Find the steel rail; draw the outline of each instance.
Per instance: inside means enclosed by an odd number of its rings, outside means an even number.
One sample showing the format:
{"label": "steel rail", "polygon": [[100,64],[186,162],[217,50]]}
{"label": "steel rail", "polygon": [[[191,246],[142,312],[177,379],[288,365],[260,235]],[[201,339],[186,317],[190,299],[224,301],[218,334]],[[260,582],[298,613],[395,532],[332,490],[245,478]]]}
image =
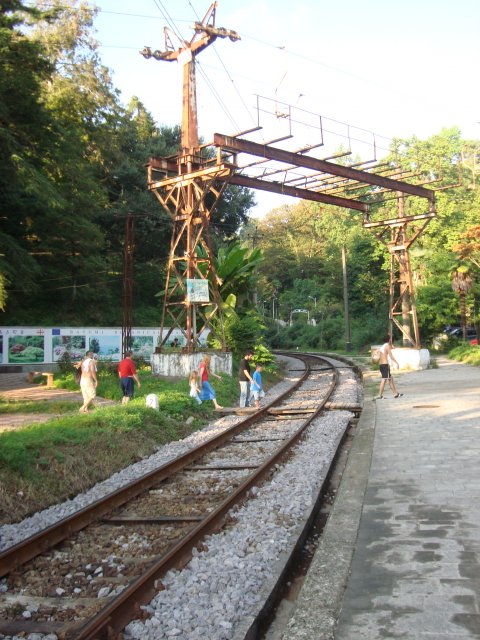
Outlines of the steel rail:
{"label": "steel rail", "polygon": [[280,402],[299,387],[309,374],[308,366],[304,373],[295,384],[286,391],[264,407],[201,445],[192,449],[184,454],[120,488],[41,531],[10,547],[0,554],[0,578],[9,573],[19,566],[39,555],[89,525],[99,520],[109,512],[121,506],[133,498],[172,475],[221,445],[233,436],[247,428],[260,417],[267,414],[269,409]]}
{"label": "steel rail", "polygon": [[[336,367],[332,364],[333,377],[325,396],[314,412],[310,413],[300,428],[273,454],[239,485],[237,489],[178,542],[165,554],[153,560],[144,573],[129,584],[121,594],[116,597],[87,622],[63,623],[61,631],[64,637],[78,640],[109,639],[120,632],[130,621],[140,613],[140,605],[148,603],[158,590],[158,581],[171,568],[183,568],[192,557],[192,549],[207,535],[220,529],[233,505],[245,499],[250,489],[269,474],[271,470],[301,438],[309,425],[325,407],[337,383],[338,375]],[[128,485],[91,505],[96,517],[82,513],[82,525],[70,522],[71,532],[75,533],[114,508],[126,502],[148,488],[187,466],[193,461],[211,451],[260,420],[277,404],[299,387],[309,375],[311,370],[306,359],[311,358],[311,354],[304,354],[305,372],[294,385],[262,409],[204,444]],[[24,541],[29,553],[31,544],[37,545],[37,555],[41,554],[41,535],[48,535],[48,547],[57,544],[51,540],[60,533],[49,531],[62,523],[57,524]],[[25,622],[24,627],[26,632],[33,632],[38,624]],[[6,551],[2,557],[14,554],[22,542]],[[59,530],[64,538],[68,528],[65,524]],[[21,563],[16,557],[12,562],[17,566]],[[116,501],[113,507],[111,501],[112,495]],[[138,486],[134,492],[132,484]],[[89,512],[88,507],[81,512]],[[72,521],[72,516],[65,520]]]}
{"label": "steel rail", "polygon": [[269,474],[273,466],[279,462],[303,436],[310,423],[321,413],[337,385],[338,373],[334,365],[332,365],[333,378],[324,397],[315,412],[308,416],[300,428],[273,454],[209,515],[163,556],[158,559],[144,574],[135,580],[118,596],[113,600],[93,618],[80,628],[75,636],[75,640],[108,640],[122,631],[139,609],[140,605],[148,603],[155,595],[157,591],[155,585],[168,570],[185,566],[191,558],[191,550],[207,535],[219,530],[231,508],[245,498],[250,489]]}

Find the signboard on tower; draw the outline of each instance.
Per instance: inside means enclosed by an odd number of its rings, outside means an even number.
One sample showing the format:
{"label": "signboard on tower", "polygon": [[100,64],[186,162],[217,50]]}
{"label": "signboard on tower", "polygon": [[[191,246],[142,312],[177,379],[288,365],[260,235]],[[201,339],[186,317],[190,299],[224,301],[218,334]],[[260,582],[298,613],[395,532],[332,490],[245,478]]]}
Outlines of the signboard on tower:
{"label": "signboard on tower", "polygon": [[186,279],[187,294],[186,298],[188,302],[193,303],[207,303],[210,301],[208,284],[208,280],[204,279]]}

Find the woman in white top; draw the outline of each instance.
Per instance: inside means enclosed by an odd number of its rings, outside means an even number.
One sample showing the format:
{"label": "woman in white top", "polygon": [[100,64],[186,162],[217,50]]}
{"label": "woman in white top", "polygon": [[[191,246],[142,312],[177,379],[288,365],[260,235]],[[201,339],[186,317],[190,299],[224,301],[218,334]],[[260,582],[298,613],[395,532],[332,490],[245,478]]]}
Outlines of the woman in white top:
{"label": "woman in white top", "polygon": [[81,371],[81,378],[80,383],[83,399],[83,404],[79,411],[83,413],[89,413],[89,407],[95,398],[97,385],[98,384],[96,372],[96,366],[92,351],[88,351],[85,358],[80,365]]}

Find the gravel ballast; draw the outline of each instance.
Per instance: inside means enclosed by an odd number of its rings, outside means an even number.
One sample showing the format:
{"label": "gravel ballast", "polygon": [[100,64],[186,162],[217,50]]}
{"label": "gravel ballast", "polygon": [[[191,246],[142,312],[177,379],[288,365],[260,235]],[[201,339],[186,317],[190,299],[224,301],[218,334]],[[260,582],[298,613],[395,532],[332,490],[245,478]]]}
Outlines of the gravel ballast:
{"label": "gravel ballast", "polygon": [[[295,453],[286,464],[280,466],[270,483],[252,489],[253,499],[234,511],[235,525],[207,538],[202,552],[194,550],[194,557],[183,571],[170,571],[162,580],[164,587],[145,609],[150,617],[143,621],[135,620],[128,625],[124,638],[132,640],[178,638],[182,640],[208,639],[213,640],[236,640],[243,637],[281,571],[284,561],[295,545],[299,532],[311,511],[341,439],[353,415],[347,411],[331,411],[313,422],[306,437],[296,446]],[[182,441],[163,446],[156,454],[120,472],[72,500],[45,510],[18,524],[0,527],[0,550],[7,548],[155,468],[230,427],[241,418],[225,417]],[[351,370],[341,370],[340,385],[333,399],[354,404],[361,401],[362,389]],[[297,378],[289,377],[269,393],[268,401],[286,390]],[[303,365],[296,359],[288,358],[290,368],[298,368]],[[31,640],[47,637],[37,634]]]}

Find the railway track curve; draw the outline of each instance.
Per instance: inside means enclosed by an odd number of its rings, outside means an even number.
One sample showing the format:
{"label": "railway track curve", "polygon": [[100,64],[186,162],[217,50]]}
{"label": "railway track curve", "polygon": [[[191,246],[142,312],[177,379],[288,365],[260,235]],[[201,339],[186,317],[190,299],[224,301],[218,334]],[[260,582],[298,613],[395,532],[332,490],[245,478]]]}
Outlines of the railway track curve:
{"label": "railway track curve", "polygon": [[[164,631],[159,628],[158,619],[149,602],[166,591],[169,573],[178,573],[193,558],[193,565],[211,543],[212,535],[223,527],[234,530],[240,507],[249,497],[258,498],[259,486],[275,484],[278,472],[286,459],[295,457],[292,451],[327,407],[350,415],[359,408],[358,400],[348,403],[333,398],[343,364],[303,354],[305,369],[293,388],[266,406],[202,445],[64,520],[0,553],[0,576],[5,576],[0,586],[0,634],[10,637],[20,634],[53,634],[60,638],[113,638],[134,618],[124,634],[137,638],[139,624],[155,629],[153,637],[197,637],[192,635],[182,636],[178,626],[166,625]],[[349,421],[348,415],[333,437],[327,472]],[[230,621],[223,620],[224,637],[230,637]]]}

